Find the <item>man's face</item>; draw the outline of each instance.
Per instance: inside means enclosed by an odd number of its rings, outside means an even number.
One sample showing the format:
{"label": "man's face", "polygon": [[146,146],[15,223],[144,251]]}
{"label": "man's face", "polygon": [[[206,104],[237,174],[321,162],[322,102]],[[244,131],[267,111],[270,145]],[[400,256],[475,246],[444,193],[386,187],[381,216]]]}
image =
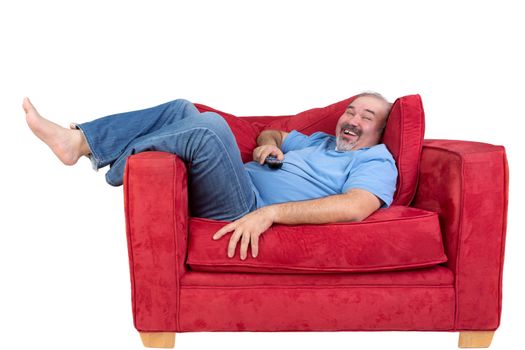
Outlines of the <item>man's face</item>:
{"label": "man's face", "polygon": [[337,124],[335,133],[336,137],[337,150],[344,151],[356,150],[365,147],[370,147],[379,143],[384,125],[387,117],[389,108],[385,102],[378,98],[373,96],[363,96],[354,100],[339,119]]}

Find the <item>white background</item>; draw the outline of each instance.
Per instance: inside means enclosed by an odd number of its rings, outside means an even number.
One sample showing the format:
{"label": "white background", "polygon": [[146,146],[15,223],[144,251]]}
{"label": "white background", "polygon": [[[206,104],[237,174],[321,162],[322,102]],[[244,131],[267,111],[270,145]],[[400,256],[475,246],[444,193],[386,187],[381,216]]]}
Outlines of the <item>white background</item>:
{"label": "white background", "polygon": [[[107,1],[0,1],[0,8],[0,164],[0,349],[143,349],[132,322],[129,271],[125,232],[122,188],[111,187],[104,182],[105,169],[94,173],[85,157],[75,167],[64,167],[27,127],[20,102],[28,95],[43,115],[66,127],[71,121],[82,122],[109,114],[147,107],[181,97],[239,115],[274,115],[294,113],[334,103],[364,90],[377,90],[391,100],[406,94],[421,93],[426,113],[426,137],[481,141],[506,146],[511,176],[502,322],[493,340],[492,349],[507,349],[523,339],[524,312],[522,207],[524,170],[522,165],[524,104],[523,12],[516,1],[432,1],[294,1]],[[320,349],[382,349],[455,349],[457,333],[421,332],[355,332],[295,333],[185,333],[177,336],[177,349],[269,349]]]}

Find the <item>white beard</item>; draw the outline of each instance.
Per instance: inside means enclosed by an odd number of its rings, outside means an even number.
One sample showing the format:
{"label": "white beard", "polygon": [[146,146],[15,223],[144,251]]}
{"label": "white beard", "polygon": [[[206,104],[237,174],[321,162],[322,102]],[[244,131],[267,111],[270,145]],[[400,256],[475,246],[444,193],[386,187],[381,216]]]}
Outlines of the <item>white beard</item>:
{"label": "white beard", "polygon": [[336,140],[336,146],[335,150],[338,151],[352,151],[355,146],[357,142],[357,140],[353,142],[348,142],[344,140],[340,137],[337,137]]}

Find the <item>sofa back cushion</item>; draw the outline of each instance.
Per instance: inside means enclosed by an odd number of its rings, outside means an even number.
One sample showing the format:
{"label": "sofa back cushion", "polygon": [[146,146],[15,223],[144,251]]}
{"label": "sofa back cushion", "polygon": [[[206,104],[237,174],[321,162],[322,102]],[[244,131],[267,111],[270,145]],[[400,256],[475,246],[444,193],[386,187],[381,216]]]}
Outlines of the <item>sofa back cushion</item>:
{"label": "sofa back cushion", "polygon": [[[423,106],[419,95],[408,95],[397,99],[392,106],[382,140],[394,157],[398,171],[397,185],[392,205],[409,205],[415,194],[418,179],[420,158],[424,136],[425,123]],[[252,160],[252,153],[256,145],[256,139],[260,131],[267,129],[274,129],[286,131],[296,130],[304,134],[309,135],[317,131],[322,131],[333,135],[339,118],[356,96],[349,98],[322,108],[315,108],[292,115],[273,116],[239,117],[199,104],[195,104],[200,111],[210,111],[215,112],[223,116],[230,126],[237,140],[243,161],[247,162]]]}
{"label": "sofa back cushion", "polygon": [[397,186],[392,205],[409,205],[415,195],[419,174],[420,161],[424,137],[425,123],[423,106],[419,95],[412,95],[398,98],[393,104],[383,136],[382,142],[386,145],[396,161],[398,172]]}

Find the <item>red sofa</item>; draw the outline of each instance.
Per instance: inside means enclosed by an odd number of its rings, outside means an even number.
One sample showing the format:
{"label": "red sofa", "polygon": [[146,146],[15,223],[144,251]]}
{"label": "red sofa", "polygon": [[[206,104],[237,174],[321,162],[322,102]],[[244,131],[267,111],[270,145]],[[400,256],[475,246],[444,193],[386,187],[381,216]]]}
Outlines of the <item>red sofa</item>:
{"label": "red sofa", "polygon": [[[392,207],[378,211],[362,222],[291,226],[275,224],[261,236],[259,256],[240,261],[238,246],[235,258],[226,257],[227,239],[212,241],[212,236],[225,222],[192,217],[188,208],[187,165],[175,155],[161,152],[145,152],[128,157],[124,181],[124,190],[134,324],[147,347],[174,347],[175,333],[202,331],[429,331],[460,332],[459,347],[487,347],[500,323],[502,276],[506,226],[508,189],[508,169],[504,147],[475,142],[443,140],[424,140],[424,113],[419,94],[397,98],[390,114],[383,141],[394,156],[399,172],[397,188]],[[298,130],[307,134],[317,131],[333,133],[338,118],[354,97],[325,107],[285,116],[238,117],[196,103],[200,111],[216,111],[227,120],[236,138],[244,161],[250,161],[258,132],[265,129]]]}

